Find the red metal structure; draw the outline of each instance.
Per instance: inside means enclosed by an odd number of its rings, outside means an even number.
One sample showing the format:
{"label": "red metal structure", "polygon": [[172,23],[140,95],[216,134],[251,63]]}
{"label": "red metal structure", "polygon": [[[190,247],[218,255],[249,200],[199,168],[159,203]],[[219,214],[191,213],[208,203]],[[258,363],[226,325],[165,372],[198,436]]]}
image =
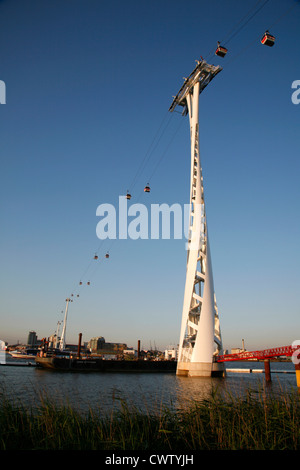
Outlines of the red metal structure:
{"label": "red metal structure", "polygon": [[289,345],[291,346],[286,346],[256,351],[245,351],[240,353],[234,354],[229,354],[216,356],[216,362],[242,361],[247,360],[263,360],[275,357],[285,356],[290,357],[298,350],[300,354],[300,349],[299,345],[297,346],[293,346]]}

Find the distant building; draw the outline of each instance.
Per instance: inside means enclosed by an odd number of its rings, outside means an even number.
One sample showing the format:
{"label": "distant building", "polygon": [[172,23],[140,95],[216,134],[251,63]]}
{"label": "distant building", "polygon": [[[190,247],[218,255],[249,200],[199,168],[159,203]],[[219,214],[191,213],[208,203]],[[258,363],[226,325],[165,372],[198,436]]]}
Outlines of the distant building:
{"label": "distant building", "polygon": [[27,345],[28,344],[30,346],[35,346],[39,343],[38,342],[37,336],[35,331],[30,331],[28,335]]}
{"label": "distant building", "polygon": [[91,353],[96,354],[119,354],[123,353],[124,350],[127,349],[127,344],[123,343],[108,343],[106,342],[104,337],[95,337],[90,339],[90,349]]}
{"label": "distant building", "polygon": [[177,361],[178,359],[178,348],[172,347],[174,348],[172,348],[165,350],[165,360],[173,360]]}
{"label": "distant building", "polygon": [[137,355],[137,351],[132,348],[127,348],[129,349],[124,349],[123,352],[123,354],[129,356],[133,357],[137,357],[138,353]]}
{"label": "distant building", "polygon": [[232,348],[231,350],[231,354],[239,354],[246,351],[245,346],[245,342],[243,338],[242,340],[242,348]]}
{"label": "distant building", "polygon": [[49,341],[48,346],[50,348],[57,348],[58,346],[59,337],[58,339],[56,333],[54,334],[49,337]]}
{"label": "distant building", "polygon": [[232,348],[231,350],[231,354],[239,354],[246,351],[244,350],[246,349],[238,348]]}

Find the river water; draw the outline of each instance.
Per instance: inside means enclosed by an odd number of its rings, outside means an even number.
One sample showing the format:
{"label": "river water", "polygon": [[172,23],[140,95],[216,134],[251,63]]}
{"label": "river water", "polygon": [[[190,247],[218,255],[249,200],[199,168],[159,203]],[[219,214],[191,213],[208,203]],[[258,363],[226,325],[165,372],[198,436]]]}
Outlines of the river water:
{"label": "river water", "polygon": [[[293,362],[271,362],[271,383],[265,384],[265,374],[254,370],[264,370],[264,363],[226,363],[226,369],[244,369],[244,373],[228,371],[225,378],[194,378],[180,377],[173,373],[100,373],[96,372],[82,373],[62,372],[45,370],[34,366],[12,366],[6,365],[15,361],[7,357],[6,364],[0,366],[0,396],[2,392],[16,403],[32,407],[38,406],[45,395],[59,405],[69,405],[81,412],[86,412],[90,409],[106,414],[118,409],[125,403],[130,407],[132,406],[145,412],[159,412],[165,408],[171,410],[184,408],[191,401],[209,398],[213,390],[218,390],[225,398],[240,397],[249,392],[259,395],[263,393],[282,394],[289,394],[297,389]],[[253,373],[246,372],[251,368]]]}

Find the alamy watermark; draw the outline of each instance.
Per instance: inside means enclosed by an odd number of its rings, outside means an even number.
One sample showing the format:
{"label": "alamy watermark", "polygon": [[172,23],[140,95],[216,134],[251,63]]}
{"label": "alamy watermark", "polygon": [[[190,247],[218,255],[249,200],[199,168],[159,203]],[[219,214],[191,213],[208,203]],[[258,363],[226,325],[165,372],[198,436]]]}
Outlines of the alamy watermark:
{"label": "alamy watermark", "polygon": [[292,343],[292,347],[295,348],[295,349],[292,354],[292,362],[296,365],[300,364],[300,340],[296,340]]}
{"label": "alamy watermark", "polygon": [[0,80],[0,104],[6,104],[6,85],[4,81]]}
{"label": "alamy watermark", "polygon": [[300,80],[294,80],[292,83],[291,87],[292,89],[296,89],[292,94],[291,98],[292,102],[292,103],[296,105],[300,103]]}
{"label": "alamy watermark", "polygon": [[[97,225],[96,230],[97,237],[102,240],[109,239],[129,239],[134,240],[141,239],[145,240],[149,239],[153,240],[162,239],[169,240],[172,238],[176,240],[184,239],[189,240],[190,236],[190,226],[194,226],[193,234],[195,238],[192,238],[190,244],[194,241],[199,247],[199,237],[205,237],[205,227],[204,208],[203,204],[192,203],[192,208],[193,214],[190,221],[190,204],[184,204],[182,207],[178,202],[171,205],[165,203],[159,204],[151,204],[150,213],[148,207],[140,203],[133,204],[129,206],[126,196],[119,196],[119,205],[118,210],[111,204],[105,203],[98,206],[95,214],[101,218]],[[194,247],[189,245],[190,249]]]}

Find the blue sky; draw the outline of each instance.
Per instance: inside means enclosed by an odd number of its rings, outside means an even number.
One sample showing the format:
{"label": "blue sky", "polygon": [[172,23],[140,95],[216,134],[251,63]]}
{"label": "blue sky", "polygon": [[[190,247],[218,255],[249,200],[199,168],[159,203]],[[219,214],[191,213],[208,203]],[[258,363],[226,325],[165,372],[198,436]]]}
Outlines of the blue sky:
{"label": "blue sky", "polygon": [[[186,261],[185,240],[121,240],[100,242],[96,235],[98,204],[115,204],[130,186],[133,203],[187,204],[189,195],[190,151],[188,118],[168,111],[174,96],[201,56],[209,62],[224,68],[202,94],[200,101],[200,142],[215,287],[225,348],[240,346],[242,337],[248,350],[290,344],[300,336],[299,276],[299,201],[299,136],[300,106],[292,103],[292,82],[300,79],[299,42],[300,2],[293,0],[252,1],[152,0],[71,0],[0,0],[0,79],[6,83],[6,105],[0,105],[1,283],[0,338],[7,341],[26,341],[29,330],[35,330],[40,338],[54,333],[65,306],[65,298],[78,290],[78,284],[84,272],[91,285],[80,290],[80,298],[70,305],[66,341],[76,343],[81,331],[85,342],[95,335],[136,347],[139,338],[145,348],[156,345],[161,348],[178,343],[184,288]],[[276,36],[276,45],[272,48],[260,45],[260,38],[267,28]],[[229,51],[224,60],[213,55],[217,41],[224,41]],[[99,247],[100,262],[96,265],[91,260]],[[150,179],[151,194],[143,194],[143,188]],[[143,172],[137,172],[145,157],[147,162]],[[107,248],[110,252],[109,260],[103,259]]]}

